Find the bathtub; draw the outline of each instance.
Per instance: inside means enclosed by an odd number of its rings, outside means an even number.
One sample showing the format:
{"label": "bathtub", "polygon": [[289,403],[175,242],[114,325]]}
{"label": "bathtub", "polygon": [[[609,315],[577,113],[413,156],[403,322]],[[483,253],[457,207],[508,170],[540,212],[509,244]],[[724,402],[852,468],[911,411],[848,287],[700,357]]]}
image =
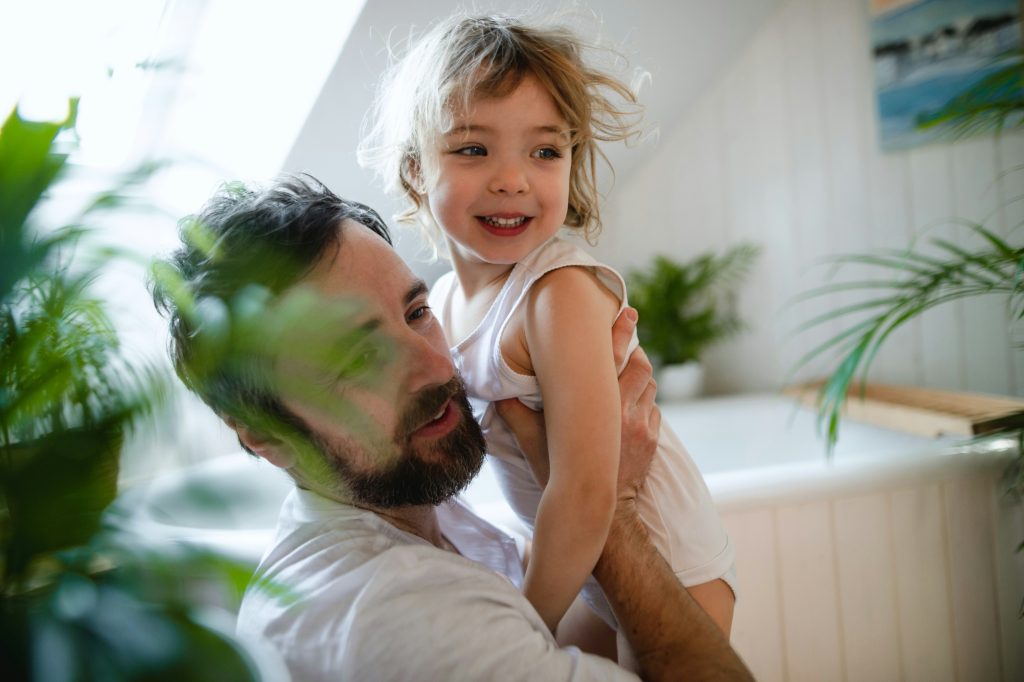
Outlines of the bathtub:
{"label": "bathtub", "polygon": [[1024,621],[1017,618],[1024,594],[1024,556],[1013,551],[1024,537],[1021,507],[1006,500],[1001,474],[1016,455],[1016,442],[1005,438],[967,444],[956,438],[930,439],[845,420],[833,461],[825,461],[823,442],[816,434],[814,413],[779,395],[743,395],[661,406],[664,417],[677,431],[701,469],[736,549],[740,591],[734,619],[733,642],[759,680],[837,680],[1008,681],[1024,679]]}
{"label": "bathtub", "polygon": [[[1007,503],[999,476],[1015,455],[1015,442],[1000,439],[967,445],[954,438],[929,439],[845,420],[833,460],[826,461],[813,414],[780,395],[754,394],[662,405],[663,418],[677,431],[701,470],[736,548],[740,588],[731,639],[759,680],[872,680],[1024,680],[1024,622],[1016,617],[1024,595],[1024,556],[1013,551],[1024,536],[1021,506]],[[215,548],[254,565],[271,537],[276,510],[291,484],[280,472],[239,452],[160,478],[137,496],[135,519],[145,533]],[[482,516],[516,531],[518,523],[502,498],[487,466],[464,497]]]}

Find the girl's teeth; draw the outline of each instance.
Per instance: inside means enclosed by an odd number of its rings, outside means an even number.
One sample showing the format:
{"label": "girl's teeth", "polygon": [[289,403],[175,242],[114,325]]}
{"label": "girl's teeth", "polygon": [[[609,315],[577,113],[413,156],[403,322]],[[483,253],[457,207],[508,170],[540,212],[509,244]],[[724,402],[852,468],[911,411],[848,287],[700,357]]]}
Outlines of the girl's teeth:
{"label": "girl's teeth", "polygon": [[525,215],[517,218],[508,218],[486,217],[483,218],[487,223],[497,227],[508,228],[517,227],[521,225],[528,219]]}

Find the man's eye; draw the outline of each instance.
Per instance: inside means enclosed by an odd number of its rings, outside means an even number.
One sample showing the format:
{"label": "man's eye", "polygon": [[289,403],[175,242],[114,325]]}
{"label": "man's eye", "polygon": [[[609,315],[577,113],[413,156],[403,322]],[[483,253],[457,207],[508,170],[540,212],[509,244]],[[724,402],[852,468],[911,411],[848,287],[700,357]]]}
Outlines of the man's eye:
{"label": "man's eye", "polygon": [[341,380],[351,380],[365,375],[380,364],[382,357],[382,349],[377,346],[369,344],[363,344],[355,348],[351,349],[343,361],[337,378]]}
{"label": "man's eye", "polygon": [[455,154],[466,156],[486,156],[486,149],[479,145],[468,145],[455,150]]}
{"label": "man's eye", "polygon": [[409,321],[413,321],[418,320],[430,314],[431,314],[431,309],[428,305],[424,305],[415,308],[411,311],[408,317]]}
{"label": "man's eye", "polygon": [[329,357],[325,357],[324,361],[329,363],[333,370],[331,374],[334,383],[340,382],[372,380],[382,369],[387,361],[390,351],[388,342],[380,333],[363,328],[357,328],[351,330],[336,342]]}

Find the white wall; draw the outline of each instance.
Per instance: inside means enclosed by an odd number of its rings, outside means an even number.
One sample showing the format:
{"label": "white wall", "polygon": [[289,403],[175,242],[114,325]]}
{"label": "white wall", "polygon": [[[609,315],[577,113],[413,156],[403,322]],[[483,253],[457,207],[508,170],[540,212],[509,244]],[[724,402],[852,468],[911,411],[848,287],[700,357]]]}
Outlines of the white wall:
{"label": "white wall", "polygon": [[[1003,172],[1024,164],[1024,133],[1011,133],[998,142],[991,136],[885,155],[879,150],[865,0],[789,0],[774,13],[727,71],[659,142],[659,152],[644,169],[619,182],[608,198],[603,238],[594,251],[602,259],[623,269],[640,266],[658,251],[679,259],[748,239],[765,247],[760,264],[741,295],[740,310],[752,329],[707,354],[710,392],[770,389],[781,386],[796,359],[826,337],[829,328],[792,337],[792,327],[812,315],[851,299],[836,297],[813,304],[785,307],[795,295],[823,281],[827,269],[810,267],[824,255],[903,246],[923,230],[972,246],[964,231],[940,222],[951,216],[982,221],[1004,235],[1024,218],[1024,202],[1009,203],[1024,188],[1024,172],[1003,176]],[[891,337],[874,363],[873,380],[1005,394],[1024,394],[1024,359],[1010,347],[1004,301],[977,298],[942,306]],[[820,366],[800,376],[825,373]]]}

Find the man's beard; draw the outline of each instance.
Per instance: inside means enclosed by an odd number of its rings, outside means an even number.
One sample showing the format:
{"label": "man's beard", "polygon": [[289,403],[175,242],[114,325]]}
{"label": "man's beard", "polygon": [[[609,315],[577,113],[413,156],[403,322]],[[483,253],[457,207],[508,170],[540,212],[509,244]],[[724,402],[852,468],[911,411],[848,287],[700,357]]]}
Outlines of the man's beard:
{"label": "man's beard", "polygon": [[[353,503],[384,508],[413,505],[436,505],[450,499],[464,489],[479,471],[484,459],[485,441],[479,426],[473,416],[462,379],[457,376],[446,384],[420,393],[401,417],[392,442],[399,454],[390,469],[370,473],[354,471],[348,462],[345,452],[313,434],[314,442],[344,482]],[[427,446],[432,452],[426,458],[412,442],[411,433],[432,419],[444,406],[449,399],[460,414],[459,423],[453,431]]]}

